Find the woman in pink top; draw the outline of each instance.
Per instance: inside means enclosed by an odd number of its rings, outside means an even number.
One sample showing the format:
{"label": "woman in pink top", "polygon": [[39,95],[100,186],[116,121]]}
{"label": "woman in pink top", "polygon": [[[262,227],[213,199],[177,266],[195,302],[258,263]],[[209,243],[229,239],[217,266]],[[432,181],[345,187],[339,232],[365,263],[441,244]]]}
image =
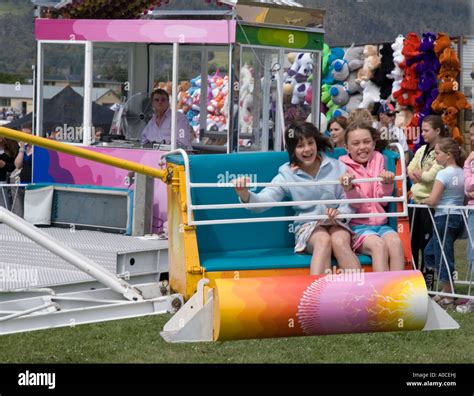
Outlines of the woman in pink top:
{"label": "woman in pink top", "polygon": [[[345,132],[345,142],[348,155],[338,158],[346,165],[348,172],[340,178],[348,199],[363,198],[379,198],[392,195],[394,187],[394,173],[384,170],[384,156],[376,150],[376,144],[384,142],[379,140],[379,133],[369,123],[356,121],[349,125]],[[370,217],[374,213],[385,213],[384,204],[375,202],[350,205],[359,213],[367,213],[368,217],[352,219],[350,224],[355,235],[353,249],[372,256],[373,271],[385,271],[390,270],[395,271],[404,269],[404,257],[402,243],[398,235],[387,223],[387,217]],[[379,182],[352,184],[352,180],[356,178],[374,178],[381,177],[383,181]]]}

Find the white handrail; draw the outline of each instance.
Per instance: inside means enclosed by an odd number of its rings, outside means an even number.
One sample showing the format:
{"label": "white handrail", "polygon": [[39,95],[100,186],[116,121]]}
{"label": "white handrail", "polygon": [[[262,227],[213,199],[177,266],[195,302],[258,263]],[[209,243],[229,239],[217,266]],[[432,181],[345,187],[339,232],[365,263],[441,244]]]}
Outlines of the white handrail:
{"label": "white handrail", "polygon": [[[285,221],[290,221],[295,220],[299,221],[308,220],[324,220],[328,219],[328,215],[308,215],[306,216],[287,216],[273,217],[251,218],[238,218],[234,219],[212,220],[193,221],[192,225],[204,225],[227,224],[250,223],[270,222]],[[361,214],[340,214],[335,217],[338,219],[348,219],[361,218],[396,217],[407,217],[403,212],[391,212],[389,213],[381,213]]]}
{"label": "white handrail", "polygon": [[[247,183],[246,187],[252,188],[263,187],[305,187],[310,186],[333,185],[339,185],[341,181],[337,180],[332,181],[322,181],[300,182],[271,182],[251,183]],[[217,187],[222,188],[235,188],[235,184],[231,183],[191,183],[191,188],[213,188]],[[384,180],[380,177],[374,178],[363,178],[351,180],[353,184],[359,184],[371,182],[380,182]],[[398,176],[393,179],[396,180],[404,180],[402,176]]]}
{"label": "white handrail", "polygon": [[464,205],[465,206],[447,205],[441,205],[431,206],[423,204],[408,204],[408,207],[415,208],[425,208],[425,209],[429,208],[438,209],[438,208],[443,209],[456,209],[464,211],[470,210],[474,210],[474,206]]}
{"label": "white handrail", "polygon": [[[323,204],[327,205],[336,204],[342,204],[346,203],[350,204],[369,203],[380,203],[401,202],[405,201],[403,197],[391,197],[375,198],[342,199],[324,200],[289,201],[277,201],[253,203],[229,204],[192,205],[190,207],[194,210],[218,209],[251,208],[274,207],[295,206],[313,204]],[[366,215],[366,217],[372,217],[372,214]]]}
{"label": "white handrail", "polygon": [[[205,205],[192,205],[191,188],[224,187],[234,187],[233,183],[191,183],[190,179],[189,162],[188,154],[182,149],[176,149],[162,155],[165,158],[170,155],[178,154],[182,156],[184,161],[186,184],[186,193],[187,225],[192,226],[218,224],[234,224],[241,223],[282,221],[328,219],[328,215],[267,217],[197,221],[192,220],[192,210],[215,209],[246,208],[257,206],[254,207],[283,206],[289,206],[302,205],[314,202],[321,204],[339,203],[344,202],[348,203],[381,202],[401,202],[403,205],[403,212],[392,212],[377,214],[370,214],[370,217],[406,217],[408,213],[406,198],[407,196],[407,189],[405,181],[406,177],[406,170],[405,157],[402,146],[398,143],[392,143],[391,146],[397,149],[400,157],[401,169],[401,175],[395,176],[395,180],[402,180],[402,197],[385,197],[380,199],[374,198],[362,200],[358,199],[334,200],[308,201],[268,202],[262,205],[254,204],[227,204]],[[257,186],[259,187],[277,185],[281,184],[287,186],[303,186],[331,184],[335,185],[341,183],[338,181],[326,181],[322,182],[280,183],[250,183],[249,187]],[[367,218],[369,214],[341,214],[336,217],[342,219],[359,218]],[[358,183],[367,182],[382,181],[381,177],[375,178],[356,179]]]}

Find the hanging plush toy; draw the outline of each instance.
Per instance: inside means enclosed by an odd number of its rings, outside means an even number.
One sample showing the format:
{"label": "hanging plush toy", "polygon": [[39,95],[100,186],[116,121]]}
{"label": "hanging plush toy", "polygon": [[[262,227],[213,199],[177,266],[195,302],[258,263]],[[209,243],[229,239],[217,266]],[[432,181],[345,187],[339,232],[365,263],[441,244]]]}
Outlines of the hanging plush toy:
{"label": "hanging plush toy", "polygon": [[393,81],[389,76],[391,72],[394,67],[393,56],[393,51],[390,44],[384,44],[380,50],[381,58],[381,63],[380,67],[375,70],[372,80],[375,84],[381,88],[380,93],[381,99],[387,99],[391,96]]}
{"label": "hanging plush toy", "polygon": [[393,53],[393,59],[394,67],[390,74],[387,77],[394,80],[392,86],[392,98],[394,93],[401,89],[401,82],[403,78],[403,72],[399,65],[404,63],[405,59],[402,53],[403,48],[404,36],[399,35],[391,46]]}
{"label": "hanging plush toy", "polygon": [[358,107],[359,108],[363,108],[367,109],[371,111],[373,110],[374,104],[380,102],[380,87],[376,86],[372,81],[368,80],[369,81],[361,81],[361,85],[363,89],[363,94],[362,101]]}
{"label": "hanging plush toy", "polygon": [[448,107],[444,112],[442,116],[442,120],[445,125],[449,128],[451,135],[459,144],[463,144],[463,138],[458,127],[458,114],[459,112],[457,108],[453,107]]}
{"label": "hanging plush toy", "polygon": [[463,143],[463,138],[459,130],[457,123],[457,115],[460,110],[467,110],[472,108],[463,93],[459,92],[459,84],[456,79],[460,71],[460,62],[457,55],[450,46],[450,41],[448,36],[442,32],[438,36],[434,46],[436,54],[439,54],[440,70],[438,77],[439,83],[438,89],[439,93],[437,97],[433,102],[431,108],[438,113],[443,113],[442,117],[449,122],[449,127],[453,137],[461,144]]}
{"label": "hanging plush toy", "polygon": [[240,132],[248,134],[252,133],[252,125],[253,121],[252,112],[253,101],[254,83],[254,78],[252,75],[251,67],[246,63],[240,70],[240,87],[239,104],[239,120]]}
{"label": "hanging plush toy", "polygon": [[381,62],[379,56],[377,52],[377,47],[372,45],[365,45],[363,51],[363,66],[359,70],[357,74],[357,78],[356,80],[359,84],[360,82],[370,80],[373,76],[374,71],[379,67]]}

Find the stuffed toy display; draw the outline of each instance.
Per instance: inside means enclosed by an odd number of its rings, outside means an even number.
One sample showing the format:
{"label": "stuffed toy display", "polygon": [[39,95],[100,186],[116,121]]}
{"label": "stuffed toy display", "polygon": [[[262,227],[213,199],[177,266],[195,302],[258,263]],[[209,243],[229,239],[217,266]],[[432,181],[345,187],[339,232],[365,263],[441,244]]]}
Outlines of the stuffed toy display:
{"label": "stuffed toy display", "polygon": [[400,85],[400,89],[392,94],[393,98],[402,106],[407,106],[414,107],[415,111],[419,111],[420,106],[417,100],[422,94],[418,91],[418,77],[416,73],[417,58],[419,54],[420,39],[415,33],[411,32],[406,37],[403,43],[403,47],[401,53],[405,58],[404,62],[399,64],[400,69],[403,70],[404,75]]}

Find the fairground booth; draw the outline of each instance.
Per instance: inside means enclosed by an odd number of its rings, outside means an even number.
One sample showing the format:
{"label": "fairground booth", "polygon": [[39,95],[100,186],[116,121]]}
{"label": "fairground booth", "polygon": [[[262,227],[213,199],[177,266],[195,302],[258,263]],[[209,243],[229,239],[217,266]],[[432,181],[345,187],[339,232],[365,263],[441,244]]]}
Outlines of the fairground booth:
{"label": "fairground booth", "polygon": [[[172,122],[171,140],[142,145],[141,140],[143,131],[153,114],[150,93],[157,88],[163,88],[169,93],[173,121],[177,112],[183,112],[192,130],[192,149],[189,154],[247,151],[279,151],[283,150],[282,135],[286,121],[284,114],[295,112],[319,124],[320,75],[323,44],[323,11],[308,9],[290,1],[227,1],[209,5],[197,1],[195,9],[177,10],[170,9],[173,3],[152,7],[150,2],[114,2],[114,6],[63,1],[52,7],[50,2],[38,8],[39,16],[35,22],[35,34],[38,44],[35,115],[33,121],[35,134],[154,167],[159,167],[162,153],[175,148],[178,134],[176,121]],[[36,147],[34,155],[33,183],[84,185],[130,190],[134,180],[126,171],[58,152]],[[154,182],[152,228],[142,229],[142,233],[160,231],[166,219],[166,189],[162,183]],[[55,98],[46,101],[44,93],[51,85],[65,87]],[[134,219],[128,217],[126,225],[118,227],[130,234]],[[131,209],[134,203],[127,201],[126,206]]]}

